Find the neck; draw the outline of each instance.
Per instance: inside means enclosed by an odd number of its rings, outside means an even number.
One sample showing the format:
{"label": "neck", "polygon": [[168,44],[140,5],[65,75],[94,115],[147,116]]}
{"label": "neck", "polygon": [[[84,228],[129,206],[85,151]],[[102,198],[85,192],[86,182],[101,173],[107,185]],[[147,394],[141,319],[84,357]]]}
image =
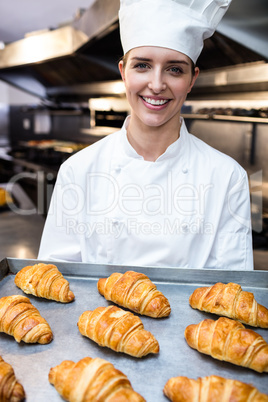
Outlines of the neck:
{"label": "neck", "polygon": [[153,127],[145,125],[139,121],[138,122],[131,116],[127,129],[127,133],[128,141],[138,154],[142,156],[146,161],[156,161],[166,150],[169,146],[179,138],[180,134],[180,119],[177,118],[172,124],[161,126]]}

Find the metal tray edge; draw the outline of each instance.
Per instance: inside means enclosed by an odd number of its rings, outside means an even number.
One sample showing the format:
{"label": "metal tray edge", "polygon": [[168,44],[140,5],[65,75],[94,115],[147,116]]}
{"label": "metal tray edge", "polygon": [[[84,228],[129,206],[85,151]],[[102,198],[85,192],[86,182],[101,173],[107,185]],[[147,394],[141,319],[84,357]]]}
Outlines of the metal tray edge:
{"label": "metal tray edge", "polygon": [[[180,282],[178,283],[192,284],[193,282],[197,284],[208,284],[218,282],[228,283],[229,282],[234,282],[238,283],[242,286],[268,288],[268,271],[262,271],[254,270],[254,271],[203,269],[164,267],[150,267],[109,265],[85,263],[79,262],[50,261],[31,259],[6,258],[0,262],[0,281],[9,272],[16,274],[19,270],[28,265],[33,265],[37,263],[50,263],[56,265],[63,275],[75,277],[96,278],[108,276],[115,272],[125,273],[128,269],[144,273],[156,282],[173,283]],[[217,278],[215,280],[215,273]]]}

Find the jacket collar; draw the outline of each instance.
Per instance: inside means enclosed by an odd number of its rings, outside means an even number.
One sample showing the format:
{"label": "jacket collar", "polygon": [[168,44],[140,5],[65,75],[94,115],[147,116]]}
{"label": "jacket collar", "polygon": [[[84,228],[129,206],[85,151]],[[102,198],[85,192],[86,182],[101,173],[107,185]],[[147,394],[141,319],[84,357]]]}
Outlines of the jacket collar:
{"label": "jacket collar", "polygon": [[[158,158],[155,162],[159,162],[165,160],[177,157],[182,153],[180,152],[185,152],[185,146],[187,141],[188,133],[185,123],[183,118],[181,116],[181,122],[180,137],[166,149],[166,151],[161,155]],[[130,115],[125,120],[123,126],[121,130],[121,137],[123,149],[127,156],[133,158],[137,159],[144,160],[144,158],[136,152],[136,151],[129,142],[127,136],[127,127],[129,123]],[[154,163],[153,161],[148,163]]]}

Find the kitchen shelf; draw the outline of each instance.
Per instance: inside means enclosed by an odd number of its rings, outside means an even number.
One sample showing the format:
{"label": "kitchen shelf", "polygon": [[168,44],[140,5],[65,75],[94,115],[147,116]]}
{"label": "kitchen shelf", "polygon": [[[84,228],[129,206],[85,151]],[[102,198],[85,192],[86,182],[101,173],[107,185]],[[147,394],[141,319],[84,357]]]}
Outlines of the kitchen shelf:
{"label": "kitchen shelf", "polygon": [[120,130],[120,128],[104,126],[95,126],[95,127],[79,129],[81,133],[90,135],[95,136],[105,136],[110,134],[116,131]]}
{"label": "kitchen shelf", "polygon": [[182,114],[182,116],[186,119],[207,120],[226,121],[235,122],[256,123],[263,124],[267,124],[268,122],[268,118],[255,117],[239,116],[220,115],[212,114],[197,114],[191,113],[189,114]]}

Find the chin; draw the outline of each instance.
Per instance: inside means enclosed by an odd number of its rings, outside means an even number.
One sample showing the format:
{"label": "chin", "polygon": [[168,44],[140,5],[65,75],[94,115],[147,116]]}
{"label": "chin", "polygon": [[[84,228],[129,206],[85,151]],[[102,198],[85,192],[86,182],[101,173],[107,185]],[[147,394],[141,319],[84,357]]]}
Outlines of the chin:
{"label": "chin", "polygon": [[167,119],[164,119],[162,115],[162,117],[158,115],[144,115],[144,114],[139,116],[140,121],[145,125],[153,127],[156,127],[161,126],[167,122]]}
{"label": "chin", "polygon": [[149,127],[159,127],[164,125],[168,122],[166,120],[154,119],[143,119],[142,121],[144,125],[147,125]]}

